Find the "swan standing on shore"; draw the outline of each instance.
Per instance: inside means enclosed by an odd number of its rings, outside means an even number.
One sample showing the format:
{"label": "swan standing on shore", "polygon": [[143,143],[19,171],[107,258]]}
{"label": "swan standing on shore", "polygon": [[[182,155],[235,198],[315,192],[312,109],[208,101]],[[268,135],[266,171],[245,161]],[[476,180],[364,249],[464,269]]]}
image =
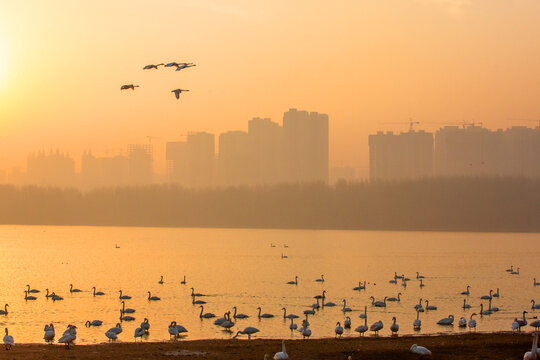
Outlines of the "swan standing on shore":
{"label": "swan standing on shore", "polygon": [[275,354],[273,358],[275,360],[284,360],[288,359],[288,354],[287,354],[284,340],[282,340],[282,351]]}
{"label": "swan standing on shore", "polygon": [[51,322],[48,326],[46,323],[44,330],[44,336],[43,338],[47,343],[52,344],[54,341],[55,333],[54,326]]}
{"label": "swan standing on shore", "polygon": [[134,338],[136,342],[137,338],[141,338],[141,343],[142,341],[142,337],[145,333],[145,330],[140,327],[138,328],[136,328],[134,332]]}
{"label": "swan standing on shore", "polygon": [[239,331],[238,331],[236,335],[232,338],[235,338],[239,336],[241,334],[247,334],[248,336],[248,340],[252,339],[251,338],[251,335],[260,331],[260,330],[254,327],[247,327],[243,329],[245,330]]}
{"label": "swan standing on shore", "polygon": [[458,326],[461,328],[467,327],[467,322],[466,318],[462,317],[459,319]]}
{"label": "swan standing on shore", "polygon": [[413,329],[418,331],[419,330],[421,329],[421,320],[419,318],[419,313],[420,313],[417,309],[417,316],[413,323]]}
{"label": "swan standing on shore", "polygon": [[476,326],[477,324],[475,319],[473,319],[473,315],[474,316],[478,314],[474,313],[472,315],[471,313],[470,319],[468,323],[468,326],[470,330],[474,329],[476,332]]}
{"label": "swan standing on shore", "polygon": [[533,342],[532,346],[531,351],[525,353],[523,359],[526,360],[537,360],[538,358],[538,335],[537,333],[533,335]]}
{"label": "swan standing on shore", "polygon": [[410,352],[421,356],[422,357],[427,356],[431,356],[431,351],[425,347],[416,345],[417,344],[413,344],[410,349]]}
{"label": "swan standing on shore", "polygon": [[[355,331],[359,333],[360,336],[363,336],[365,332],[369,331],[368,330],[367,321],[367,314],[364,318],[364,325],[361,325],[356,328]],[[367,310],[367,307],[366,308]]]}
{"label": "swan standing on shore", "polygon": [[343,327],[342,327],[340,322],[337,322],[335,330],[335,336],[337,339],[338,335],[341,339],[341,335],[343,334]]}
{"label": "swan standing on shore", "polygon": [[175,342],[179,334],[178,330],[176,326],[176,322],[174,321],[172,321],[168,327],[168,331],[170,335],[170,337],[173,336]]}
{"label": "swan standing on shore", "polygon": [[150,326],[149,321],[147,318],[144,318],[144,319],[140,326],[141,328],[142,329],[143,329],[145,333],[148,333],[149,331]]}
{"label": "swan standing on shore", "polygon": [[391,324],[390,329],[392,333],[392,335],[397,335],[397,333],[399,330],[399,326],[396,322],[396,317],[393,317],[392,319],[393,323]]}
{"label": "swan standing on shore", "polygon": [[62,337],[58,339],[58,343],[64,343],[66,349],[69,349],[71,344],[75,341],[77,332],[76,331],[76,326],[72,325],[68,325],[67,329],[64,333]]}
{"label": "swan standing on shore", "polygon": [[382,329],[383,329],[384,324],[383,326],[382,320],[381,322],[380,320],[374,323],[370,326],[370,331],[372,331],[374,332],[376,336],[378,336],[378,332]]}
{"label": "swan standing on shore", "polygon": [[3,339],[3,341],[6,350],[10,350],[13,345],[14,347],[14,340],[12,336],[8,334],[8,328],[5,328],[5,335]]}

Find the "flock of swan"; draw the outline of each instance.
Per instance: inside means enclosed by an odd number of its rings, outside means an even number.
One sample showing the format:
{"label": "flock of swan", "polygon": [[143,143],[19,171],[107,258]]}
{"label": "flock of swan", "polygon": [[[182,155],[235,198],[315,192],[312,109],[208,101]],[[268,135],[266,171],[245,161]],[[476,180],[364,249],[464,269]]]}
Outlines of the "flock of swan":
{"label": "flock of swan", "polygon": [[[149,70],[153,69],[157,70],[160,66],[169,67],[171,68],[176,67],[175,71],[179,71],[190,67],[197,66],[193,63],[179,62],[170,62],[166,64],[165,63],[155,64],[150,64],[143,67],[143,70]],[[136,87],[140,87],[139,85],[129,84],[125,84],[120,87],[120,90],[135,90]],[[178,88],[170,91],[175,94],[176,99],[179,99],[182,92],[187,92],[190,90]]]}

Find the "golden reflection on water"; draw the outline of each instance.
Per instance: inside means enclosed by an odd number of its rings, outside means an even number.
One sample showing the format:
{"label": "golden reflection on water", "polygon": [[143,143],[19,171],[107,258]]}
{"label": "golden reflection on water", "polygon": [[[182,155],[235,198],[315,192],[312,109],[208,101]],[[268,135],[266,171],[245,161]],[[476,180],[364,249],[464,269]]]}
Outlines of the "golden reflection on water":
{"label": "golden reflection on water", "polygon": [[[147,317],[151,326],[147,341],[168,340],[168,324],[173,320],[189,329],[187,339],[226,338],[232,337],[213,324],[214,319],[199,319],[200,308],[191,304],[190,288],[207,295],[204,310],[220,317],[234,306],[251,318],[236,321],[234,332],[253,325],[261,330],[256,336],[267,338],[300,338],[299,332],[291,333],[281,308],[301,316],[316,301],[312,298],[326,290],[327,301],[337,302],[338,307],[321,309],[309,319],[312,337],[333,337],[336,322],[346,319],[340,307],[344,298],[351,309],[352,330],[345,330],[344,336],[357,336],[353,329],[365,322],[358,317],[368,305],[368,325],[381,319],[385,326],[380,335],[388,336],[392,317],[396,315],[401,334],[413,334],[412,324],[417,315],[413,308],[421,296],[439,309],[421,314],[422,333],[458,332],[457,320],[480,310],[480,296],[488,294],[490,289],[500,288],[501,297],[492,301],[501,310],[497,313],[478,319],[478,331],[511,330],[512,320],[524,310],[535,317],[540,311],[531,311],[531,298],[540,303],[540,286],[533,287],[533,276],[540,282],[540,266],[535,255],[540,252],[540,234],[449,233],[283,230],[137,228],[103,227],[0,226],[0,262],[3,266],[0,281],[0,304],[9,303],[8,316],[0,316],[0,326],[7,326],[17,342],[42,342],[44,324],[54,322],[58,340],[68,323],[78,325],[77,344],[106,342],[105,331],[119,321],[119,290],[133,297],[125,303],[134,310],[135,321],[123,323],[124,332],[119,335],[119,341],[133,341],[133,331]],[[371,307],[370,295],[381,301],[386,296],[396,296],[399,291],[403,294],[399,303],[388,303],[386,309]],[[412,279],[406,288],[389,283],[395,271]],[[41,291],[35,301],[23,301],[26,284]],[[450,314],[456,316],[456,325],[446,328],[436,325],[436,321]],[[462,310],[463,298],[459,293],[471,284],[471,294],[466,301],[474,307],[470,310]],[[44,297],[46,288],[64,297],[63,301],[53,301]],[[262,306],[263,312],[277,315],[272,319],[257,319],[257,306]],[[84,328],[84,322],[98,319],[105,323],[100,327]],[[512,264],[520,269],[520,275],[511,275],[504,271]],[[369,282],[365,291],[352,291],[359,281]],[[416,279],[416,271],[425,276],[423,289]],[[107,295],[94,297],[91,291],[93,286]],[[162,300],[148,302],[147,290]],[[300,277],[298,286],[285,285],[296,276]],[[70,283],[84,292],[69,294]],[[326,282],[314,282],[322,274]],[[187,285],[180,284],[186,274]],[[164,284],[157,284],[163,274]]]}

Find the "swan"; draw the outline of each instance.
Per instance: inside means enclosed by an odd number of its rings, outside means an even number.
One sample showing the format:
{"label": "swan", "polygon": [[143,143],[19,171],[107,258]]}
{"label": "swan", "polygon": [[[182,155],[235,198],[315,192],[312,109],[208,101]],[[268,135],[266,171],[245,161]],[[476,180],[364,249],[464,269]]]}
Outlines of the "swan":
{"label": "swan", "polygon": [[288,258],[288,256],[283,254],[282,252],[281,254],[281,258],[284,259]]}
{"label": "swan", "polygon": [[159,282],[158,280],[158,284],[162,284],[160,285],[164,284],[163,277],[163,276],[162,274]]}
{"label": "swan", "polygon": [[259,307],[257,308],[258,312],[258,318],[273,318],[274,316],[273,314],[269,314],[267,313],[261,314],[261,309],[262,311],[261,307]]}
{"label": "swan", "polygon": [[172,321],[168,327],[168,331],[170,335],[170,337],[173,336],[174,338],[174,340],[176,340],[179,334],[178,330],[176,326],[176,322],[174,321]]}
{"label": "swan", "polygon": [[241,319],[248,318],[249,316],[245,314],[242,313],[238,314],[237,313],[237,307],[235,306],[233,307],[234,311],[233,318],[237,319]]}
{"label": "swan", "polygon": [[44,330],[44,336],[43,338],[47,343],[52,344],[54,340],[55,334],[54,326],[52,323],[48,325],[46,323]]}
{"label": "swan", "polygon": [[206,319],[210,318],[214,318],[215,316],[215,314],[211,313],[204,313],[203,315],[203,311],[204,309],[202,304],[200,307],[201,309],[199,317],[202,319],[202,318],[206,318]]}
{"label": "swan", "polygon": [[325,281],[324,276],[325,275],[321,275],[321,277],[320,278],[315,280],[315,282],[324,282]]}
{"label": "swan", "polygon": [[420,311],[423,312],[423,308],[422,303],[423,299],[421,297],[419,300],[419,303],[414,306],[415,309]]}
{"label": "swan", "polygon": [[418,286],[423,287],[426,285],[424,284],[422,279],[420,279],[420,285]]}
{"label": "swan", "polygon": [[392,335],[397,335],[397,333],[399,330],[399,326],[396,322],[396,317],[393,317],[392,319],[393,323],[391,324],[390,329],[392,333]]}
{"label": "swan", "polygon": [[420,330],[421,328],[421,320],[419,318],[419,313],[420,313],[417,309],[417,316],[413,323],[413,329],[416,330]]}
{"label": "swan", "polygon": [[400,302],[400,296],[403,294],[399,293],[398,293],[397,297],[393,297],[387,298],[387,301],[395,302],[397,302],[395,301]]}
{"label": "swan", "polygon": [[69,349],[70,344],[71,344],[75,341],[76,337],[76,326],[72,325],[68,325],[67,329],[64,333],[62,337],[58,339],[58,343],[64,343],[66,348]]}
{"label": "swan", "polygon": [[538,349],[538,335],[537,333],[533,335],[533,342],[532,346],[531,351],[525,353],[523,359],[526,360],[534,360],[538,359],[539,352]]}
{"label": "swan", "polygon": [[157,65],[151,64],[147,65],[143,67],[143,70],[154,69],[158,69],[159,66],[164,65],[164,63],[159,63],[161,64],[155,64]]}
{"label": "swan", "polygon": [[143,322],[141,323],[140,328],[144,330],[145,333],[148,333],[149,331],[150,326],[149,321],[147,318],[144,318]]}
{"label": "swan", "polygon": [[189,331],[184,327],[181,325],[176,324],[176,323],[175,321],[175,325],[177,329],[179,334],[186,333]]}
{"label": "swan", "polygon": [[407,285],[407,282],[403,280],[402,279],[402,284],[401,284],[405,289]]}
{"label": "swan", "polygon": [[402,277],[401,277],[403,281],[410,281],[411,279],[404,276],[404,274],[402,274]]}
{"label": "swan", "polygon": [[236,335],[232,338],[235,338],[239,336],[241,334],[247,334],[248,336],[248,340],[251,339],[251,335],[260,331],[260,330],[254,327],[247,327],[243,329],[245,330],[239,331],[238,331]]}
{"label": "swan", "polygon": [[386,307],[386,301],[387,297],[385,297],[383,301],[375,301],[374,297],[372,296],[369,298],[372,299],[372,305],[376,307]]}
{"label": "swan", "polygon": [[313,309],[308,309],[310,310],[305,310],[302,312],[306,315],[315,315],[315,310]]}
{"label": "swan", "polygon": [[510,274],[515,275],[519,275],[520,268],[518,266],[517,271],[514,271],[510,272]]}
{"label": "swan", "polygon": [[151,301],[157,301],[162,300],[159,297],[155,296],[151,296],[151,292],[150,291],[146,292],[148,293],[148,300]]}
{"label": "swan", "polygon": [[203,300],[195,300],[195,297],[192,297],[192,304],[195,305],[206,304],[207,302]]}
{"label": "swan", "polygon": [[125,313],[133,313],[137,310],[130,308],[125,308],[125,301],[122,301],[122,311],[121,309],[122,314]]}
{"label": "swan", "polygon": [[370,331],[372,331],[376,334],[374,335],[378,335],[378,332],[383,328],[383,324],[381,320],[378,321],[374,323],[370,326]]}
{"label": "swan", "polygon": [[343,304],[342,311],[345,312],[351,312],[352,310],[351,308],[346,306],[346,301],[347,300],[343,299]]}
{"label": "swan", "polygon": [[298,316],[294,314],[291,314],[287,315],[286,313],[286,309],[285,307],[281,309],[284,311],[283,317],[286,318],[298,318]]}
{"label": "swan", "polygon": [[45,297],[48,298],[52,298],[53,295],[51,294],[53,293],[49,294],[49,289],[46,289],[46,293]]}
{"label": "swan", "polygon": [[226,319],[227,315],[227,312],[226,314],[225,312],[224,317],[218,318],[214,321],[215,326],[216,325],[220,325],[228,319]]}
{"label": "swan", "polygon": [[458,326],[461,328],[467,327],[467,322],[466,318],[462,317],[461,317],[458,322]]}
{"label": "swan", "polygon": [[74,293],[83,292],[79,289],[75,288],[74,290],[73,285],[74,284],[70,284],[70,293]]}
{"label": "swan", "polygon": [[28,295],[28,291],[26,290],[24,291],[25,295],[25,299],[26,301],[31,300],[35,300],[38,299],[34,296],[30,296]]}
{"label": "swan", "polygon": [[196,293],[195,294],[194,289],[192,286],[191,291],[192,291],[191,296],[194,297],[198,297],[205,296],[205,295],[200,293]]}
{"label": "swan", "polygon": [[419,274],[419,272],[416,272],[416,278],[419,279],[424,279],[425,277],[424,276]]}
{"label": "swan", "polygon": [[127,299],[131,299],[131,296],[125,295],[122,294],[122,290],[119,290],[119,299],[123,300]]}
{"label": "swan", "polygon": [[477,324],[475,319],[473,319],[473,315],[474,316],[478,314],[474,313],[472,315],[471,313],[470,319],[468,323],[468,326],[470,330],[474,329],[476,332],[476,326]]}
{"label": "swan", "polygon": [[289,326],[289,330],[290,328],[291,332],[297,329],[297,324],[294,323],[294,319],[291,318],[290,321],[291,319],[291,324]]}
{"label": "swan", "polygon": [[182,285],[186,285],[187,284],[186,280],[186,276],[184,274],[183,280],[181,282]]}
{"label": "swan", "polygon": [[319,309],[320,307],[319,300],[317,297],[316,301],[318,301],[312,305],[312,309]]}
{"label": "swan", "polygon": [[13,345],[14,347],[14,340],[12,336],[8,334],[8,328],[5,328],[5,335],[3,339],[4,345],[5,343],[5,348],[6,350],[10,350]]}
{"label": "swan", "polygon": [[29,284],[25,285],[27,286],[28,293],[38,293],[41,291],[36,289],[31,289]]}
{"label": "swan", "polygon": [[419,357],[430,356],[431,356],[431,351],[425,347],[421,346],[416,345],[418,344],[413,344],[410,349],[410,352],[416,354],[421,356]]}
{"label": "swan", "polygon": [[497,292],[492,295],[493,297],[497,297],[498,299],[499,295],[499,288],[497,288]]}
{"label": "swan", "polygon": [[55,294],[55,293],[54,291],[51,295],[51,299],[54,301],[59,301],[64,300],[63,297],[60,296]]}
{"label": "swan", "polygon": [[519,324],[519,328],[520,328],[528,324],[527,320],[526,319],[526,315],[524,315],[528,313],[527,311],[523,311],[523,320],[517,320],[518,324]]}
{"label": "swan", "polygon": [[140,326],[139,328],[136,328],[134,332],[134,338],[136,342],[137,338],[141,338],[141,343],[142,341],[142,337],[145,333],[144,328],[143,330]]}
{"label": "swan", "polygon": [[505,270],[507,272],[513,272],[513,266],[512,264],[510,268]]}
{"label": "swan", "polygon": [[340,323],[341,322],[337,322],[335,330],[335,337],[338,337],[338,335],[341,339],[341,335],[343,334],[343,328]]}
{"label": "swan", "polygon": [[461,295],[470,295],[470,287],[471,286],[467,285],[467,290],[462,292],[461,291]]}
{"label": "swan", "polygon": [[466,303],[466,299],[463,299],[463,304],[462,308],[465,309],[470,309],[471,307],[471,305]]}
{"label": "swan", "polygon": [[512,324],[512,329],[513,333],[518,332],[520,332],[520,328],[517,318],[515,318]]}
{"label": "swan", "polygon": [[317,300],[321,299],[325,299],[325,295],[326,291],[324,289],[321,295],[318,295],[314,296],[314,299],[318,299]]}
{"label": "swan", "polygon": [[92,321],[86,321],[85,325],[86,327],[95,326],[100,326],[102,325],[102,321],[98,320],[94,320]]}
{"label": "swan", "polygon": [[426,300],[426,308],[424,309],[429,310],[437,310],[437,307],[432,305],[429,305],[429,300]]}
{"label": "swan", "polygon": [[118,336],[115,332],[107,331],[106,333],[105,331],[105,335],[109,340],[107,341],[111,342],[112,341],[116,341],[118,337]]}
{"label": "swan", "polygon": [[391,284],[397,284],[397,277],[393,277],[395,278],[391,280],[388,282]]}
{"label": "swan", "polygon": [[492,307],[491,305],[492,299],[489,299],[488,303],[488,305],[489,303],[488,308],[490,312],[495,312],[499,311],[499,308],[497,307]]}
{"label": "swan", "polygon": [[531,309],[532,307],[533,310],[540,309],[540,304],[535,304],[535,300],[533,299],[531,301],[532,305]]}
{"label": "swan", "polygon": [[446,318],[444,318],[438,321],[437,324],[440,325],[452,325],[454,321],[454,316],[452,315],[450,315]]}
{"label": "swan", "polygon": [[481,309],[480,314],[481,316],[486,315],[490,315],[491,313],[492,312],[488,310],[484,310],[483,308],[483,304],[480,305]]}
{"label": "swan", "polygon": [[493,290],[490,290],[489,295],[485,295],[480,297],[480,299],[484,300],[488,300],[492,298],[492,296]]}
{"label": "swan", "polygon": [[366,319],[367,317],[367,306],[365,306],[365,308],[364,313],[360,314],[359,317],[360,318]]}
{"label": "swan", "polygon": [[[180,95],[183,92],[187,92],[191,90],[183,89],[177,88],[179,89],[175,89],[170,92],[173,92],[175,95],[176,99],[179,99]],[[283,259],[283,254],[282,257]]]}
{"label": "swan", "polygon": [[309,338],[311,336],[312,332],[308,327],[303,327],[300,331],[302,335],[304,340],[307,338]]}
{"label": "swan", "polygon": [[323,299],[323,307],[334,307],[338,305],[333,302],[327,302],[326,304],[325,299]]}
{"label": "swan", "polygon": [[403,279],[403,275],[400,276],[396,274],[398,273],[396,272],[395,271],[394,278],[399,279]]}
{"label": "swan", "polygon": [[275,354],[273,358],[275,360],[284,360],[288,359],[288,354],[287,354],[284,340],[282,340],[282,351]]}
{"label": "swan", "polygon": [[[367,321],[367,314],[364,318],[364,325],[361,325],[356,328],[355,331],[359,333],[360,336],[363,336],[365,332],[369,331],[368,330]],[[367,305],[365,308],[365,311],[367,311]]]}
{"label": "swan", "polygon": [[121,90],[125,90],[130,89],[134,90],[136,88],[134,87],[139,87],[139,85],[128,84],[126,85],[122,85],[120,89]]}
{"label": "swan", "polygon": [[112,332],[118,335],[118,334],[122,333],[123,330],[120,323],[118,323],[115,325],[116,326],[111,328],[107,331],[110,332]]}
{"label": "swan", "polygon": [[175,71],[179,71],[185,68],[196,66],[195,64],[191,63],[183,63],[178,65]]}
{"label": "swan", "polygon": [[533,280],[533,286],[540,286],[540,282],[537,282],[535,277]]}
{"label": "swan", "polygon": [[295,276],[295,280],[294,281],[290,281],[285,284],[294,285],[298,285],[298,276]]}
{"label": "swan", "polygon": [[122,311],[123,310],[120,310],[120,321],[131,321],[135,320],[135,318],[131,316],[127,315],[125,317]]}
{"label": "swan", "polygon": [[347,316],[345,321],[344,322],[344,328],[346,329],[350,329],[351,327],[351,318],[348,316]]}
{"label": "swan", "polygon": [[230,315],[228,312],[226,315],[226,319],[220,326],[224,328],[225,328],[226,331],[230,331],[230,329],[236,324],[230,320]]}
{"label": "swan", "polygon": [[366,288],[366,282],[365,280],[363,284],[359,280],[358,285],[358,286],[353,288],[353,290],[365,290]]}
{"label": "swan", "polygon": [[540,320],[536,320],[528,325],[532,326],[531,327],[535,328],[535,331],[538,332],[540,327]]}
{"label": "swan", "polygon": [[96,287],[91,288],[93,289],[93,296],[102,296],[106,294],[100,291],[96,292]]}

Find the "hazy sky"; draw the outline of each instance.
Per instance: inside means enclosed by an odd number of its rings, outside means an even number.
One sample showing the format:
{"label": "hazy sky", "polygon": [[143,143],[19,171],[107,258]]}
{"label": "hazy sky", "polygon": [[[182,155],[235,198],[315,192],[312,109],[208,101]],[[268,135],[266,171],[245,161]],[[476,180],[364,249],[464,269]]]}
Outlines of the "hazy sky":
{"label": "hazy sky", "polygon": [[[291,107],[330,114],[331,167],[347,165],[365,169],[368,162],[367,135],[379,129],[407,130],[407,125],[388,125],[383,122],[406,122],[409,116],[424,123],[421,128],[432,130],[442,125],[427,122],[481,121],[490,128],[536,124],[509,122],[508,117],[540,118],[540,0],[278,0],[270,1],[238,0],[88,1],[70,0],[0,1],[0,170],[24,165],[28,152],[53,147],[68,151],[79,162],[82,151],[90,147],[98,154],[116,154],[129,143],[145,143],[150,135],[156,148],[156,170],[163,171],[163,150],[165,141],[180,140],[187,131],[209,131],[217,134],[229,130],[246,130],[248,120],[255,116],[268,117],[281,123],[282,113]],[[168,69],[142,71],[143,65],[170,61],[193,61],[199,66],[178,72]],[[178,87],[190,89],[179,102],[170,91]],[[137,90],[120,92],[119,87],[125,83],[141,84]]]}

